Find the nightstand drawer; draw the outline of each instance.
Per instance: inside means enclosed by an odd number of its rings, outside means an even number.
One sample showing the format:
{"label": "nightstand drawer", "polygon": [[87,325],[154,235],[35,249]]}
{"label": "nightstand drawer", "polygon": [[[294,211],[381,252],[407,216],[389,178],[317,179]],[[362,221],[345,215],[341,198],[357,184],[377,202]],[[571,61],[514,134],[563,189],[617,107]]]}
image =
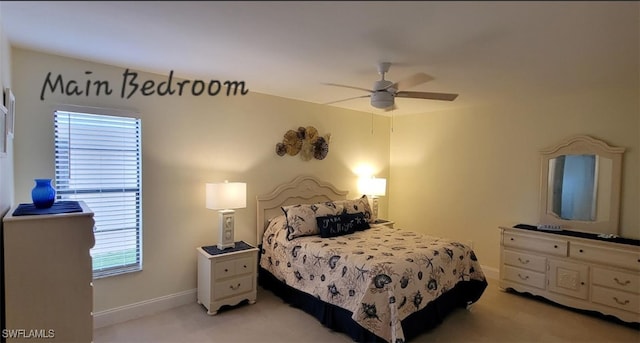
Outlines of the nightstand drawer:
{"label": "nightstand drawer", "polygon": [[233,259],[224,261],[216,262],[214,268],[214,277],[218,279],[222,279],[248,273],[252,273],[255,269],[254,263],[254,259],[253,254],[249,257],[237,259]]}
{"label": "nightstand drawer", "polygon": [[223,278],[231,277],[236,275],[236,260],[228,260],[226,261],[216,262],[214,266],[214,277],[218,279]]}
{"label": "nightstand drawer", "polygon": [[253,285],[254,275],[248,275],[243,277],[242,277],[220,282],[214,284],[214,300],[232,296],[248,292],[254,289]]}
{"label": "nightstand drawer", "polygon": [[249,273],[253,273],[256,267],[257,262],[253,255],[249,257],[236,260],[235,267],[236,275],[239,275]]}

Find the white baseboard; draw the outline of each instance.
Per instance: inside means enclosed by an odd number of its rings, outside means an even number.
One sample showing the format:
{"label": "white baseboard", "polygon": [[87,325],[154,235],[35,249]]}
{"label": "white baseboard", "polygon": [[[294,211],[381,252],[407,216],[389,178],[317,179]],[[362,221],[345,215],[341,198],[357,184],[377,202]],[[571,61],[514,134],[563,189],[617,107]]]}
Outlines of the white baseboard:
{"label": "white baseboard", "polygon": [[486,278],[497,280],[499,279],[499,269],[491,267],[486,266],[482,265],[484,266],[481,266]]}
{"label": "white baseboard", "polygon": [[176,307],[192,303],[196,301],[197,289],[189,290],[156,298],[143,301],[115,308],[92,313],[93,317],[94,329],[112,325],[134,319],[153,314]]}

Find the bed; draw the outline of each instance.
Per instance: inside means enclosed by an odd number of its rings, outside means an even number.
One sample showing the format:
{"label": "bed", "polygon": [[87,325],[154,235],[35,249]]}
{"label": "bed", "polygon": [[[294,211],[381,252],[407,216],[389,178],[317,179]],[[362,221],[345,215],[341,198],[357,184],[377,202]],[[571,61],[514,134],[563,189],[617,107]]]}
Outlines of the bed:
{"label": "bed", "polygon": [[328,328],[345,333],[355,341],[366,342],[406,342],[439,324],[452,310],[470,305],[478,300],[488,284],[473,250],[465,244],[444,238],[431,236],[372,223],[367,197],[346,200],[347,192],[338,190],[335,186],[311,176],[300,176],[267,194],[257,197],[257,237],[260,250],[258,281],[263,288],[270,290],[287,302],[315,317]]}

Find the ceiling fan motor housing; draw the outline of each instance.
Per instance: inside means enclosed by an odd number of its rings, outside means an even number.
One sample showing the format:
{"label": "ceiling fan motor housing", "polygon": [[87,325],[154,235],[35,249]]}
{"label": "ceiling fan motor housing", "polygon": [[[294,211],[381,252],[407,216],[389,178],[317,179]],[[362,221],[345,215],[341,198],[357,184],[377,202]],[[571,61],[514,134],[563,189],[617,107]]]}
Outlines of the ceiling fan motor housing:
{"label": "ceiling fan motor housing", "polygon": [[393,94],[392,94],[387,91],[376,91],[371,94],[371,105],[376,108],[383,109],[385,109],[393,105],[394,105],[394,98]]}

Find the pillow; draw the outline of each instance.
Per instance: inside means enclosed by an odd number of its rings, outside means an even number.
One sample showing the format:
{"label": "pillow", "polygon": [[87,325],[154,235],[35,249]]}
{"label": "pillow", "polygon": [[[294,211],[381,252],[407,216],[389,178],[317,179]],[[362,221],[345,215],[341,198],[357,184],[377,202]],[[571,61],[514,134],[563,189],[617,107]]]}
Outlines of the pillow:
{"label": "pillow", "polygon": [[363,213],[368,223],[371,223],[373,220],[372,213],[367,196],[363,195],[362,197],[357,199],[351,200],[340,200],[335,202],[337,206],[340,206],[344,208],[343,213],[348,214]]}
{"label": "pillow", "polygon": [[339,206],[332,202],[324,202],[322,203],[292,205],[282,207],[287,222],[286,226],[287,230],[287,240],[291,240],[297,237],[313,235],[316,235],[320,233],[317,225],[316,218],[320,216],[335,215],[341,213],[343,210],[342,206]]}
{"label": "pillow", "polygon": [[284,215],[280,215],[269,219],[268,224],[263,234],[263,244],[268,243],[270,246],[273,242],[274,238],[281,233],[286,226],[286,219]]}
{"label": "pillow", "polygon": [[350,234],[356,231],[362,231],[370,228],[370,227],[363,213],[357,213],[355,214],[344,214],[332,216],[325,216],[316,218],[320,232],[320,236],[323,238],[333,237]]}

